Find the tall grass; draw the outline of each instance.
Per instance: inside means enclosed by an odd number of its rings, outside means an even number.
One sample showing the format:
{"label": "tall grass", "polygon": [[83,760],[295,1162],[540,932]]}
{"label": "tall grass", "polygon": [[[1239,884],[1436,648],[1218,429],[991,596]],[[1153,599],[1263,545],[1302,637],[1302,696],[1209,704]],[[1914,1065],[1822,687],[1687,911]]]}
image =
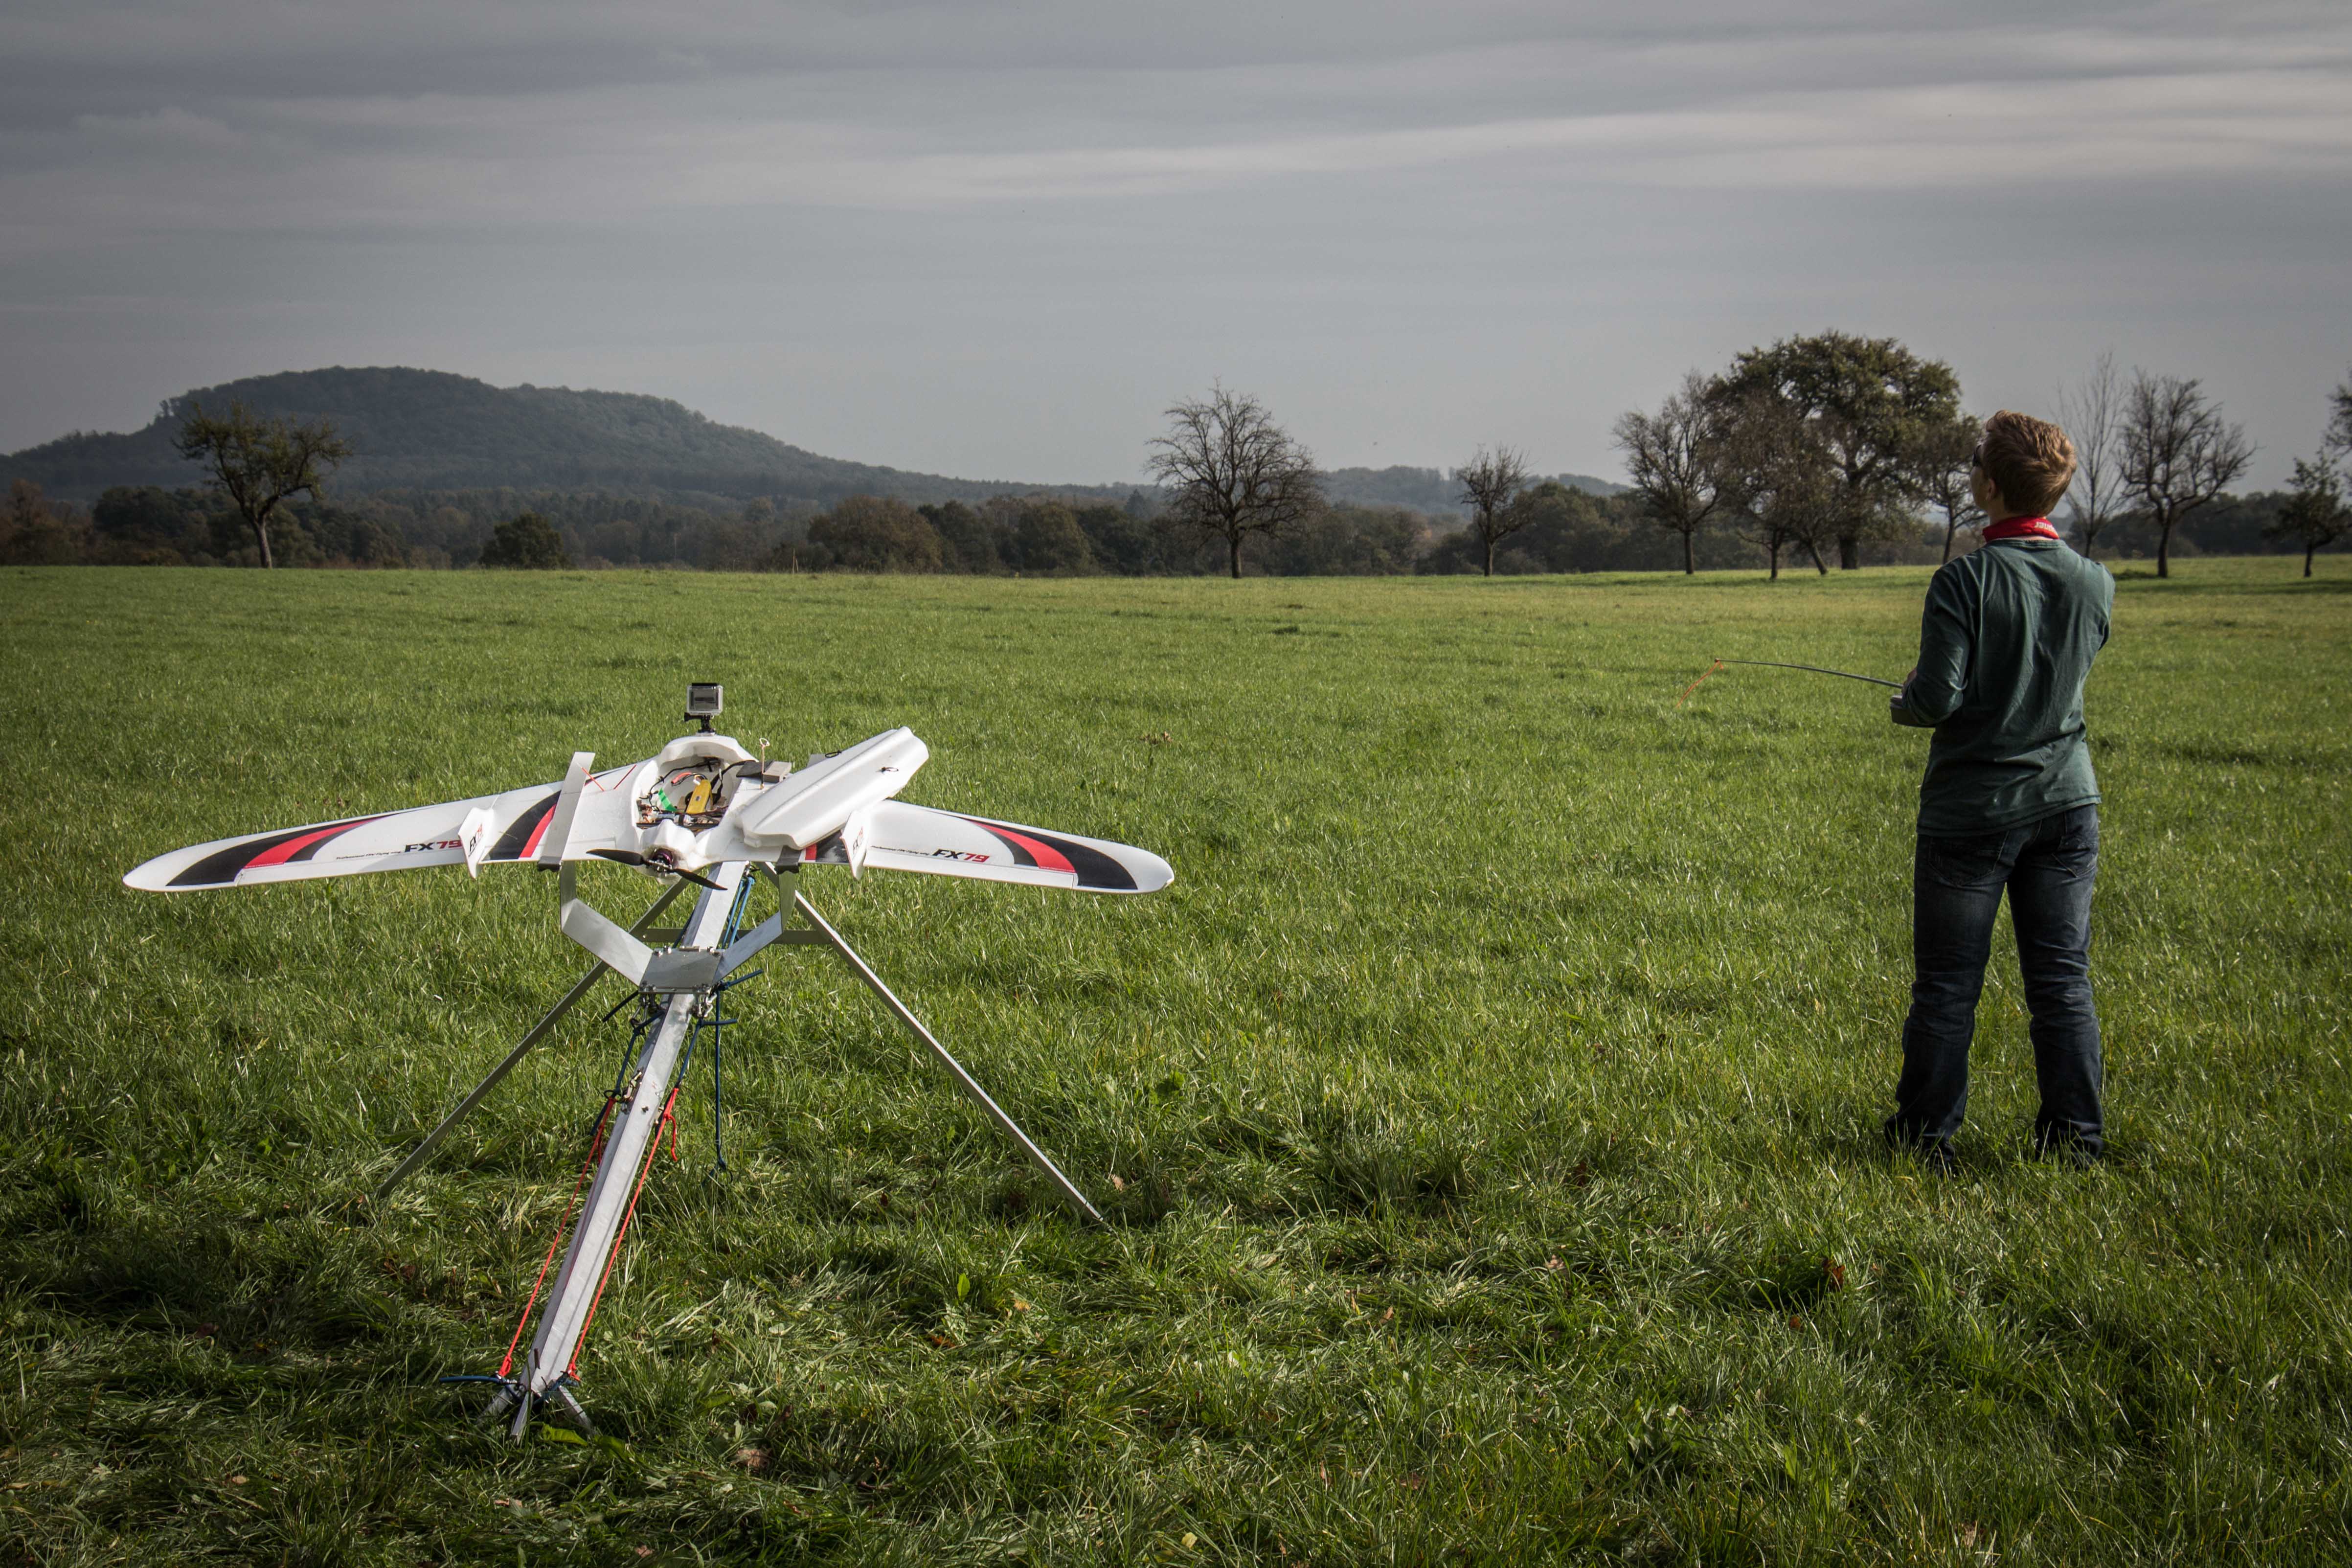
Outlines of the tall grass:
{"label": "tall grass", "polygon": [[[2106,809],[2094,970],[2107,1036],[2113,1159],[2091,1171],[2027,1158],[2032,1071],[2013,958],[1996,959],[1960,1171],[1946,1179],[1879,1148],[1906,989],[1909,837],[1923,737],[1885,724],[1877,691],[1783,671],[1728,670],[1675,702],[1717,653],[1902,673],[1926,575],[1182,583],[15,571],[0,575],[7,863],[0,895],[0,1546],[23,1562],[2336,1562],[2352,1537],[2347,953],[2352,953],[2352,625],[2341,579],[2297,584],[2277,562],[2208,562],[2167,583],[2127,578],[2089,700]],[[583,1363],[584,1399],[614,1443],[505,1442],[436,1377],[497,1364],[624,1041],[584,1007],[384,1213],[355,1202],[578,971],[539,876],[436,872],[161,899],[118,886],[129,865],[182,842],[554,779],[575,747],[632,759],[669,737],[688,679],[726,681],[732,732],[795,755],[910,723],[934,752],[910,797],[1148,845],[1177,866],[1174,889],[1125,902],[914,878],[825,874],[811,894],[1115,1219],[1082,1231],[843,972],[789,952],[737,997],[727,1068],[728,1172],[711,1170],[708,1079],[689,1087],[678,1163],[663,1158]],[[647,886],[614,870],[596,889],[617,911]]]}

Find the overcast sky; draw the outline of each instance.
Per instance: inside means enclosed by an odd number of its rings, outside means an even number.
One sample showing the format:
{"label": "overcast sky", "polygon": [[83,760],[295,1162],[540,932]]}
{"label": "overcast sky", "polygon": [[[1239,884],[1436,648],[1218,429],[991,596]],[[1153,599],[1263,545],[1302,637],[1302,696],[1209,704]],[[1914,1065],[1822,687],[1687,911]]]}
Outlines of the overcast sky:
{"label": "overcast sky", "polygon": [[2125,364],[2200,376],[2263,448],[2252,479],[2273,484],[2317,441],[2325,395],[2352,364],[2352,5],[2342,0],[2117,5],[2030,3],[1363,4],[1361,0],[678,5],[393,0],[8,0],[0,27],[0,451],[82,428],[135,428],[164,395],[246,374],[338,363],[426,365],[495,381],[652,392],[825,454],[971,477],[1089,482],[1133,478],[1165,405],[1218,381],[1261,395],[1327,465],[1457,464],[1481,441],[1524,447],[1536,468],[1617,475],[1611,420],[1757,342],[1830,327],[1894,336],[1957,367],[1971,408],[2038,408],[2106,347]]}

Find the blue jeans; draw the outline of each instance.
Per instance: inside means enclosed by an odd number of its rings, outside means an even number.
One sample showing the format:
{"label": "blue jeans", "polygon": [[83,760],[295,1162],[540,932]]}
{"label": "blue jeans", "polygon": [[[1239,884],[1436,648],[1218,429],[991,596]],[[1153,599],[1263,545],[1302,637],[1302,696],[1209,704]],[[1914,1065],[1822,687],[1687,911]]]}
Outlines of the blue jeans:
{"label": "blue jeans", "polygon": [[1885,1127],[1889,1140],[1940,1152],[1963,1123],[1967,1101],[1968,1058],[1996,915],[2007,889],[2029,1012],[2041,1105],[2033,1131],[2037,1149],[2067,1144],[2095,1157],[2103,1152],[2101,1037],[2087,972],[2089,918],[2098,851],[2097,807],[2086,805],[2038,821],[1975,837],[1918,837],[1915,865],[1915,983],[1903,1036],[1904,1063],[1895,1091],[1896,1111]]}

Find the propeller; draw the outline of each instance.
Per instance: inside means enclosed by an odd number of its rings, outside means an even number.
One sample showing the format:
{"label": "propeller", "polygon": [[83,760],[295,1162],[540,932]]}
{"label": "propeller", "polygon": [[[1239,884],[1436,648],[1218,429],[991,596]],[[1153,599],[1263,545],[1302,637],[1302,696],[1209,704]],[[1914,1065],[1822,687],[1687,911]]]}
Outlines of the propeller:
{"label": "propeller", "polygon": [[675,875],[714,891],[725,891],[720,885],[698,874],[651,859],[639,852],[615,849],[601,848],[588,851],[591,855],[622,864],[647,868],[657,874]]}

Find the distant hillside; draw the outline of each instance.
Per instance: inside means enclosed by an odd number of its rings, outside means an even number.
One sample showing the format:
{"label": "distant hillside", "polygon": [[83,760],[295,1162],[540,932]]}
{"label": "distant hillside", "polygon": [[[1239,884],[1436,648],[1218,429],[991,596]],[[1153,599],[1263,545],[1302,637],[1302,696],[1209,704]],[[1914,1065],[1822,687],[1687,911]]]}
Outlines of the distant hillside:
{"label": "distant hillside", "polygon": [[[1384,468],[1349,468],[1327,472],[1325,492],[1335,502],[1379,506],[1401,506],[1445,516],[1460,510],[1456,499],[1460,487],[1439,469],[1398,466]],[[1622,492],[1626,487],[1590,476],[1565,473],[1555,476],[1533,476],[1536,482],[1553,478],[1568,488],[1603,497]]]}
{"label": "distant hillside", "polygon": [[196,472],[172,447],[184,410],[192,401],[217,410],[235,399],[267,416],[332,419],[357,451],[332,481],[340,495],[391,489],[445,490],[498,488],[769,498],[824,504],[865,492],[929,501],[1040,491],[1123,498],[1131,487],[1051,485],[967,480],[824,458],[745,428],[719,425],[673,401],[640,395],[526,386],[501,388],[454,374],[401,368],[334,368],[253,377],[167,399],[154,421],[133,434],[73,434],[0,459],[0,480],[29,478],[56,498],[87,500],[111,486],[191,484]]}
{"label": "distant hillside", "polygon": [[[922,502],[1039,492],[1122,500],[1135,488],[970,479],[907,471],[820,456],[750,429],[719,425],[674,401],[643,395],[525,386],[502,388],[454,374],[408,368],[335,368],[255,377],[195,390],[164,402],[154,421],[130,434],[78,433],[0,458],[0,482],[29,478],[53,497],[87,502],[114,485],[176,487],[194,482],[197,471],[173,449],[184,410],[194,402],[218,411],[235,399],[264,416],[331,419],[357,453],[333,477],[335,493],[498,489],[619,493],[691,501],[762,498],[824,507],[852,494],[878,494]],[[1340,468],[1327,475],[1326,491],[1334,501],[1454,515],[1456,487],[1438,468]],[[1562,474],[1567,486],[1605,497],[1624,488],[1590,476]]]}

